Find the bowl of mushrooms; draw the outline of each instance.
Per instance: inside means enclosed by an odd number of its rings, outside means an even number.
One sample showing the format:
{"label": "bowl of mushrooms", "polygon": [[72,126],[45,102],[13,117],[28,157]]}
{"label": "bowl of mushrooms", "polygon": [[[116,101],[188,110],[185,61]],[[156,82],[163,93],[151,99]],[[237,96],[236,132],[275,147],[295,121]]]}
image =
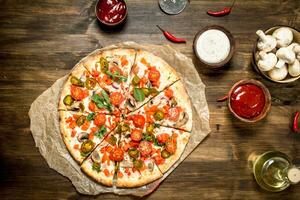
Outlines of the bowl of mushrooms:
{"label": "bowl of mushrooms", "polygon": [[272,81],[279,83],[287,83],[292,82],[300,78],[300,32],[294,28],[286,26],[277,26],[270,28],[265,31],[259,30],[255,33],[259,36],[255,43],[253,51],[253,65],[256,70],[257,71],[266,78]]}

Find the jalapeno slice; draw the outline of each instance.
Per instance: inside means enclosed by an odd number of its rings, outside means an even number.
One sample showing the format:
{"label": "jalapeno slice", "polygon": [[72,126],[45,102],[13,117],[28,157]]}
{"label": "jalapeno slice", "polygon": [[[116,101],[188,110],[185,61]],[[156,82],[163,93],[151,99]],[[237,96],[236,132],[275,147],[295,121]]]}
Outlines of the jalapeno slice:
{"label": "jalapeno slice", "polygon": [[154,126],[153,124],[148,124],[148,126],[146,128],[146,132],[149,133],[149,134],[153,132],[155,127]]}
{"label": "jalapeno slice", "polygon": [[113,135],[111,135],[108,141],[108,143],[112,145],[112,146],[116,145],[117,141],[117,138]]}
{"label": "jalapeno slice", "polygon": [[156,96],[159,92],[157,89],[153,88],[149,88],[149,91],[152,96]]}
{"label": "jalapeno slice", "polygon": [[133,166],[137,169],[141,169],[143,166],[143,161],[139,160],[134,160],[133,162]]}
{"label": "jalapeno slice", "polygon": [[99,62],[100,64],[100,66],[101,72],[106,73],[108,70],[108,62],[106,58],[102,57],[101,57]]}
{"label": "jalapeno slice", "polygon": [[164,112],[160,111],[156,111],[158,112],[155,112],[154,117],[155,120],[160,121],[164,119]]}
{"label": "jalapeno slice", "polygon": [[90,140],[87,140],[83,142],[81,146],[80,151],[85,154],[89,153],[90,152],[91,152],[94,147],[95,144]]}
{"label": "jalapeno slice", "polygon": [[161,156],[164,158],[166,158],[170,157],[170,153],[166,150],[164,150],[161,152]]}
{"label": "jalapeno slice", "polygon": [[92,89],[96,86],[97,82],[96,79],[92,78],[87,78],[85,82],[85,84],[86,88],[91,90]]}
{"label": "jalapeno slice", "polygon": [[71,84],[74,85],[82,87],[84,87],[84,84],[81,80],[74,76],[72,76],[70,80]]}
{"label": "jalapeno slice", "polygon": [[139,152],[136,148],[132,148],[128,150],[128,153],[130,157],[134,158],[138,158],[139,154]]}
{"label": "jalapeno slice", "polygon": [[142,88],[142,91],[145,95],[147,98],[150,94],[150,90],[147,88]]}
{"label": "jalapeno slice", "polygon": [[73,104],[74,100],[71,96],[72,95],[68,95],[64,97],[63,101],[65,105],[70,106]]}
{"label": "jalapeno slice", "polygon": [[135,75],[132,80],[132,84],[134,85],[138,85],[140,81],[140,78],[136,75]]}
{"label": "jalapeno slice", "polygon": [[87,118],[83,115],[82,115],[76,120],[76,124],[79,126],[82,126],[84,123],[86,119]]}

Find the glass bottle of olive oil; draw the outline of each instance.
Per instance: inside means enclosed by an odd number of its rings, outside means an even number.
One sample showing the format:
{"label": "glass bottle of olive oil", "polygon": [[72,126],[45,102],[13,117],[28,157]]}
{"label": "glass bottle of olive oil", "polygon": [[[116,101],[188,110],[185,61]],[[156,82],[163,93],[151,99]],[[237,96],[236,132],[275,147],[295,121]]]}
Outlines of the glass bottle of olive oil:
{"label": "glass bottle of olive oil", "polygon": [[257,156],[250,156],[250,160],[253,173],[256,180],[259,185],[264,189],[268,191],[274,192],[278,192],[284,190],[292,184],[297,184],[300,180],[300,168],[299,168],[292,164],[290,158],[286,154],[276,151],[269,151]]}

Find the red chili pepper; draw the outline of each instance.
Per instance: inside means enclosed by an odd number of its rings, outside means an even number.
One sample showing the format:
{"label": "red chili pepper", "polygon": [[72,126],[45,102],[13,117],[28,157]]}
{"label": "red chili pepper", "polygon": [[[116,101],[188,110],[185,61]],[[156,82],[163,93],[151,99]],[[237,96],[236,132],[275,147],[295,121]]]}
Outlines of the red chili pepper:
{"label": "red chili pepper", "polygon": [[219,11],[207,11],[207,14],[211,16],[218,17],[224,16],[230,14],[233,6],[235,2],[235,0],[234,0],[231,6],[232,7],[226,7]]}
{"label": "red chili pepper", "polygon": [[298,123],[300,112],[299,111],[295,112],[295,114],[293,120],[293,127],[292,128],[293,132],[297,133],[299,130]]}
{"label": "red chili pepper", "polygon": [[157,24],[157,26],[163,33],[166,38],[171,41],[175,43],[186,43],[186,40],[182,38],[178,38],[173,35],[169,32],[164,30],[159,26]]}
{"label": "red chili pepper", "polygon": [[228,95],[226,95],[217,99],[217,102],[222,102],[228,99]]}

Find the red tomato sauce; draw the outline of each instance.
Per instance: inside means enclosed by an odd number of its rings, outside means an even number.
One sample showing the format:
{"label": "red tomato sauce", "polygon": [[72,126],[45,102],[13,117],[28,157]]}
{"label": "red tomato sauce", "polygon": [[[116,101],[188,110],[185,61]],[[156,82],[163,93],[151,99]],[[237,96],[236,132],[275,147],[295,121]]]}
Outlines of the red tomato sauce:
{"label": "red tomato sauce", "polygon": [[126,13],[126,5],[124,1],[122,0],[100,0],[97,6],[97,15],[99,19],[107,23],[112,24],[116,23],[120,21],[125,17]]}
{"label": "red tomato sauce", "polygon": [[230,104],[233,110],[238,116],[249,119],[254,118],[260,115],[264,108],[265,104],[265,95],[263,91],[259,86],[252,84],[244,84],[236,87],[233,91],[230,98]]}

